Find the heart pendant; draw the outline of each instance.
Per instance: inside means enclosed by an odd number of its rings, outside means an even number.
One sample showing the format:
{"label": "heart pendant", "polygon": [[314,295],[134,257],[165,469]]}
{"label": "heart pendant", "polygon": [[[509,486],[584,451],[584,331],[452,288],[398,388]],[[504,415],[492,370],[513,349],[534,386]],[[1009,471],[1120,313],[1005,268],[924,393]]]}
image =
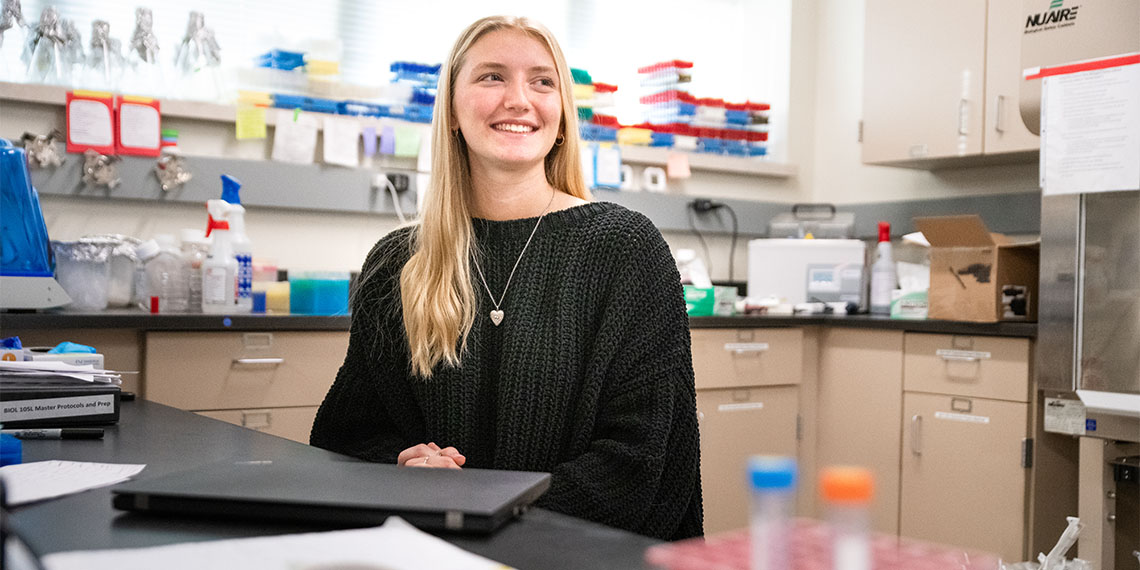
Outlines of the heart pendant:
{"label": "heart pendant", "polygon": [[504,317],[504,312],[501,310],[493,310],[489,313],[492,321],[494,325],[498,326],[502,321]]}

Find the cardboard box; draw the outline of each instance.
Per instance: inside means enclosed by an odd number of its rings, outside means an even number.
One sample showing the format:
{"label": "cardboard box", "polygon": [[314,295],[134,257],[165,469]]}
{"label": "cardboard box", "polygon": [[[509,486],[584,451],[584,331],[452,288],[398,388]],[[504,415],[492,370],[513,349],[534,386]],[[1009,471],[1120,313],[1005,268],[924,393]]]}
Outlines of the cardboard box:
{"label": "cardboard box", "polygon": [[983,322],[1010,321],[1037,321],[1040,242],[1013,243],[1004,235],[990,233],[978,215],[954,216],[915,218],[915,225],[931,244],[930,261],[929,319],[938,319]]}

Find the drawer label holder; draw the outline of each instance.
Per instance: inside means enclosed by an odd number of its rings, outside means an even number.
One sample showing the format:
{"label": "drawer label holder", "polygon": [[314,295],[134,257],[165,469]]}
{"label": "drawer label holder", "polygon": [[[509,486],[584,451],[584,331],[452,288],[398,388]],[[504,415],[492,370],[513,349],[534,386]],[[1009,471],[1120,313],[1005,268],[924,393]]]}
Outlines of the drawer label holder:
{"label": "drawer label holder", "polygon": [[968,414],[944,412],[937,412],[933,415],[938,419],[979,424],[990,424],[990,418],[985,416],[972,415]]}
{"label": "drawer label holder", "polygon": [[952,361],[975,362],[981,360],[990,359],[992,356],[990,352],[950,349],[937,349],[936,355],[947,361]]}
{"label": "drawer label holder", "polygon": [[721,412],[756,410],[762,409],[764,406],[763,402],[751,402],[747,403],[742,403],[724,404],[718,405],[718,411]]}

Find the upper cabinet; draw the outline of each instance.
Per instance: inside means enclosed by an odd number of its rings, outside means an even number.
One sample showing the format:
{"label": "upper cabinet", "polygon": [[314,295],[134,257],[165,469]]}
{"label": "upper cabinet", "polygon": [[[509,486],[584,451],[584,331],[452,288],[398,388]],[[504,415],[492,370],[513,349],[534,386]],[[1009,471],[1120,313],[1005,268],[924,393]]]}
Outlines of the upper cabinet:
{"label": "upper cabinet", "polygon": [[1020,0],[966,0],[958,2],[918,2],[903,0],[866,0],[863,139],[863,159],[864,163],[924,168],[1032,160],[1040,139],[1026,128],[1017,109],[1021,75],[1020,53],[1022,9]]}

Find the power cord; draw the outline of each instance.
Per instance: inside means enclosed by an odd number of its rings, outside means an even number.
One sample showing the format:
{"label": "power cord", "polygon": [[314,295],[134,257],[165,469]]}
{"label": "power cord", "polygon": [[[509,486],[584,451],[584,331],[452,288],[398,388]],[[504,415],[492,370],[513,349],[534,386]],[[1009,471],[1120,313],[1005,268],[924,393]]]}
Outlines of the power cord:
{"label": "power cord", "polygon": [[723,208],[729,212],[732,220],[732,229],[729,259],[729,281],[735,281],[734,272],[734,262],[736,245],[738,237],[738,222],[737,217],[732,207],[727,204],[707,199],[695,199],[688,204],[688,210],[690,227],[698,238],[704,250],[705,256],[709,263],[709,272],[712,273],[710,252],[701,232],[697,227],[695,220],[695,213],[702,214]]}

